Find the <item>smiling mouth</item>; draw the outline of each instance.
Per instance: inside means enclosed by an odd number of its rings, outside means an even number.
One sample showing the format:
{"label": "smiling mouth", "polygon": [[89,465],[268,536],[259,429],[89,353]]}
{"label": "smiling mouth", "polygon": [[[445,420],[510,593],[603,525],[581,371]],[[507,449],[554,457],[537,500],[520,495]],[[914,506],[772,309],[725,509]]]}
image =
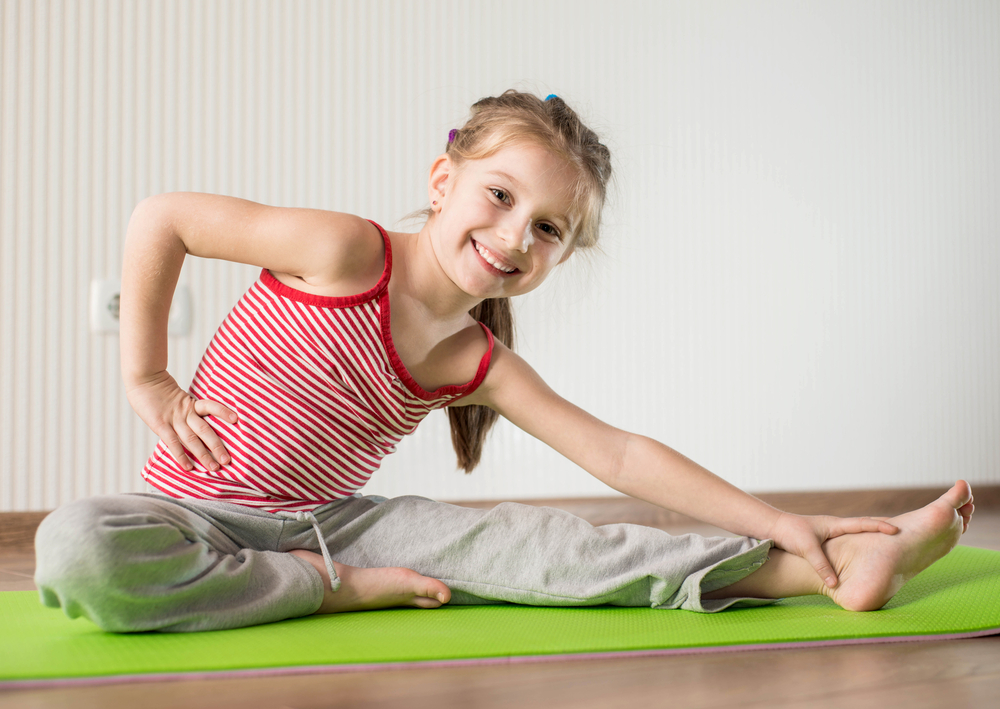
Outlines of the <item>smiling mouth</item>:
{"label": "smiling mouth", "polygon": [[476,241],[472,240],[473,245],[480,256],[492,269],[506,275],[511,275],[520,271],[515,267],[505,263],[494,254]]}

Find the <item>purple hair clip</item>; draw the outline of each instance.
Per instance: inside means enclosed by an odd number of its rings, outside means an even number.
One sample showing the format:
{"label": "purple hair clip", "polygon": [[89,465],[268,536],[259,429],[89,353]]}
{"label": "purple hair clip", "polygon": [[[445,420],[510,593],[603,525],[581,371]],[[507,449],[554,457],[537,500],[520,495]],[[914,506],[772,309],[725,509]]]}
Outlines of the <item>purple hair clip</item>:
{"label": "purple hair clip", "polygon": [[448,137],[448,142],[449,144],[453,142],[454,142],[456,136],[459,130],[455,129],[451,129],[449,132]]}

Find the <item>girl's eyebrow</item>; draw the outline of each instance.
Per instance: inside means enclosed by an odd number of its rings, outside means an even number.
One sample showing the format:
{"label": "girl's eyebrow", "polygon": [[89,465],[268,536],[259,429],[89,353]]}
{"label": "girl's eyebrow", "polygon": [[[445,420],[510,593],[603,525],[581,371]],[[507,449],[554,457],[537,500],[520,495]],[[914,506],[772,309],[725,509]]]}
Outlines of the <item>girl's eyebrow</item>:
{"label": "girl's eyebrow", "polygon": [[523,187],[520,182],[510,174],[503,171],[498,170],[494,170],[487,173],[487,175],[492,175],[508,181],[512,183],[519,188]]}

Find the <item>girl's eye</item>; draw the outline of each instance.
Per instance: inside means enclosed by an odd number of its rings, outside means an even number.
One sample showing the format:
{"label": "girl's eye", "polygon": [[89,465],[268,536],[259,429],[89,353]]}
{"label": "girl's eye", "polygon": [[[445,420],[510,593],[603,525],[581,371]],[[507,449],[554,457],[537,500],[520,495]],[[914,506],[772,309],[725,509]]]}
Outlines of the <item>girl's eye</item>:
{"label": "girl's eye", "polygon": [[502,202],[508,202],[509,200],[507,193],[503,190],[498,188],[491,188],[491,191],[496,198]]}
{"label": "girl's eye", "polygon": [[545,233],[557,238],[561,237],[559,231],[553,225],[546,223],[538,223],[538,228]]}

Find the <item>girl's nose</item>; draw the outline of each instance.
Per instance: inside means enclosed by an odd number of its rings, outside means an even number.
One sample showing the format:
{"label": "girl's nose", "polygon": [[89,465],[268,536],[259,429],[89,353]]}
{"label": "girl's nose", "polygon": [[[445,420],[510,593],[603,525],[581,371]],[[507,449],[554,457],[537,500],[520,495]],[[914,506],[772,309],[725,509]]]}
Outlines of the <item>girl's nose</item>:
{"label": "girl's nose", "polygon": [[525,223],[511,223],[500,230],[501,237],[504,241],[511,249],[525,253],[534,241],[534,236],[530,220]]}

